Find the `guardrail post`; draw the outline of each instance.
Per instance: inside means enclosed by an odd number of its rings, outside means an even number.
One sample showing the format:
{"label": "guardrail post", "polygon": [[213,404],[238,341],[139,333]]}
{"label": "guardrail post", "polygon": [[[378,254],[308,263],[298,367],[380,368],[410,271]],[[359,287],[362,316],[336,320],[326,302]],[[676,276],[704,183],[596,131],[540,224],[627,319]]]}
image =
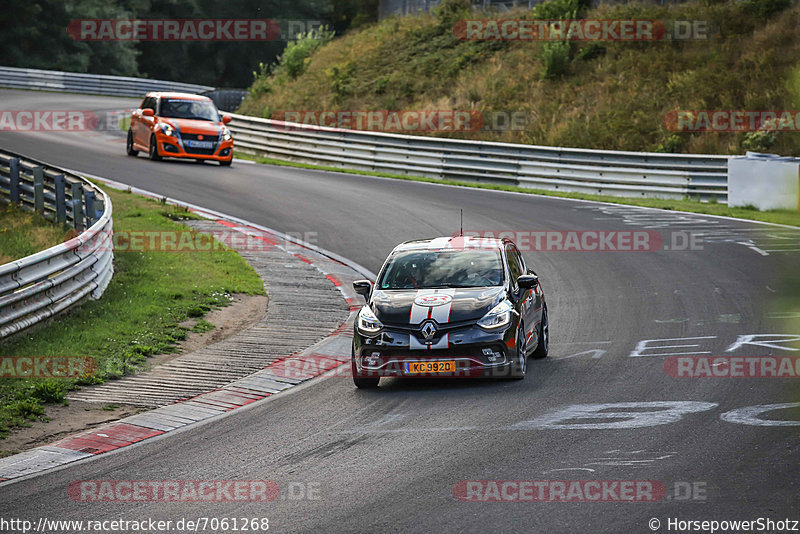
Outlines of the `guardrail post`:
{"label": "guardrail post", "polygon": [[83,187],[81,183],[77,182],[73,182],[71,185],[71,199],[73,219],[73,227],[79,231],[84,229],[83,191]]}
{"label": "guardrail post", "polygon": [[93,226],[97,219],[98,219],[94,204],[96,197],[95,192],[90,190],[84,191],[84,200],[86,216],[86,224],[87,228]]}
{"label": "guardrail post", "polygon": [[56,202],[56,221],[59,223],[66,223],[66,203],[65,192],[66,180],[64,175],[56,175],[54,179]]}
{"label": "guardrail post", "polygon": [[39,166],[33,168],[34,186],[34,208],[35,212],[44,215],[44,175],[43,168]]}
{"label": "guardrail post", "polygon": [[12,203],[16,204],[20,202],[19,183],[19,168],[20,160],[17,158],[11,158],[9,161],[10,192],[10,199]]}

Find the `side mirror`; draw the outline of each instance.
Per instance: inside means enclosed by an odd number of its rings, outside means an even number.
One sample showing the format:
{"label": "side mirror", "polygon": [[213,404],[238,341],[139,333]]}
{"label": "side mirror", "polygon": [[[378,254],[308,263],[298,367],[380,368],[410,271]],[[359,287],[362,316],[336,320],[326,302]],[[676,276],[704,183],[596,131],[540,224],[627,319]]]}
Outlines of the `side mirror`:
{"label": "side mirror", "polygon": [[535,289],[539,284],[539,280],[538,276],[534,275],[522,275],[518,277],[517,282],[520,288],[525,289]]}
{"label": "side mirror", "polygon": [[372,289],[372,283],[368,280],[357,280],[353,282],[353,287],[357,294],[363,295],[366,301]]}
{"label": "side mirror", "polygon": [[223,115],[222,118],[222,122],[225,124],[227,124],[231,122],[232,121],[232,117],[228,115]]}
{"label": "side mirror", "polygon": [[147,109],[143,109],[141,115],[147,117],[152,117],[154,116],[154,112],[152,109],[146,108]]}

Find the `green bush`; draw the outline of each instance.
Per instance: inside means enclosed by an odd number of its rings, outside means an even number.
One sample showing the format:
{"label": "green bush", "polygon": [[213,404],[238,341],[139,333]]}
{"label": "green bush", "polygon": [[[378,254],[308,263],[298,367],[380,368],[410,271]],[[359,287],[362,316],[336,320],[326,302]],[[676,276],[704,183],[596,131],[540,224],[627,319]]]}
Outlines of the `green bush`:
{"label": "green bush", "polygon": [[469,0],[444,0],[439,6],[434,8],[432,11],[434,15],[442,26],[450,26],[457,21],[468,16],[471,12],[472,7]]}
{"label": "green bush", "polygon": [[741,144],[742,148],[749,151],[760,152],[765,152],[771,148],[777,141],[777,134],[775,131],[767,130],[758,130],[758,131],[746,133]]}
{"label": "green bush", "polygon": [[37,399],[44,403],[48,404],[63,403],[66,397],[67,387],[66,383],[59,381],[49,379],[37,383],[33,386],[30,396],[35,399]]}
{"label": "green bush", "polygon": [[7,412],[12,419],[18,418],[24,420],[33,420],[44,414],[44,408],[38,400],[29,398],[27,399],[19,399],[11,402],[4,406],[5,411]]}
{"label": "green bush", "polygon": [[782,11],[789,7],[792,3],[791,0],[750,0],[745,3],[746,9],[762,20],[766,20],[773,15]]}
{"label": "green bush", "polygon": [[545,43],[542,47],[542,58],[543,62],[542,77],[546,79],[559,77],[567,73],[569,64],[570,43],[563,41]]}
{"label": "green bush", "polygon": [[272,66],[259,61],[258,71],[253,71],[254,82],[249,89],[250,97],[256,97],[270,93],[272,89],[269,78],[272,73]]}
{"label": "green bush", "polygon": [[571,19],[575,19],[582,16],[588,6],[588,0],[552,0],[536,5],[533,10],[535,18],[540,19],[552,20]]}
{"label": "green bush", "polygon": [[679,153],[682,151],[682,147],[683,143],[681,138],[677,135],[670,135],[665,141],[659,144],[655,151],[657,152],[670,153]]}
{"label": "green bush", "polygon": [[283,53],[279,58],[278,65],[284,68],[286,72],[291,79],[295,79],[305,71],[308,59],[315,50],[331,41],[334,36],[334,32],[328,30],[326,26],[319,29],[299,34],[296,40],[288,43]]}

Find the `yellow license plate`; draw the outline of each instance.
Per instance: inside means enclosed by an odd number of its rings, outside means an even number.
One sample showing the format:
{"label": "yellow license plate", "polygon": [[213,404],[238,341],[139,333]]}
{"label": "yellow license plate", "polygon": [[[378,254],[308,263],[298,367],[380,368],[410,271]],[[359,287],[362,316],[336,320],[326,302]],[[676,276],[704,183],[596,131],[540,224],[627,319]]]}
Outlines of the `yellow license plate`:
{"label": "yellow license plate", "polygon": [[456,369],[456,361],[436,361],[434,362],[410,362],[406,364],[406,372],[410,374],[429,373],[439,373],[454,372]]}

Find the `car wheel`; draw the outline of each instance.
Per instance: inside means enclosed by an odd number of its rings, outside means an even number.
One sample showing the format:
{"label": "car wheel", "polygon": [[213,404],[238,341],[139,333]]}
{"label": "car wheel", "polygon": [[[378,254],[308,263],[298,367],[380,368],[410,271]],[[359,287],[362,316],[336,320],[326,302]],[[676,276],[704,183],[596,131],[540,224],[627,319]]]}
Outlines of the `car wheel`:
{"label": "car wheel", "polygon": [[154,161],[159,161],[163,158],[158,154],[157,141],[155,135],[151,135],[149,149],[149,158]]}
{"label": "car wheel", "polygon": [[536,349],[533,353],[533,357],[536,359],[546,358],[549,350],[549,325],[547,307],[543,306],[542,319],[539,326],[538,344]]}
{"label": "car wheel", "polygon": [[354,350],[351,348],[351,372],[355,386],[360,389],[373,389],[378,387],[380,377],[368,377],[360,376],[357,370],[355,359]]}
{"label": "car wheel", "polygon": [[525,378],[527,367],[527,349],[523,326],[520,322],[516,337],[516,347],[515,360],[512,364],[511,369],[511,378],[519,380]]}
{"label": "car wheel", "polygon": [[127,153],[130,156],[136,157],[140,151],[134,149],[133,140],[133,136],[132,131],[133,130],[129,129],[127,135],[126,147]]}
{"label": "car wheel", "polygon": [[225,161],[221,161],[219,162],[220,166],[231,166],[232,162],[232,158],[231,160]]}

